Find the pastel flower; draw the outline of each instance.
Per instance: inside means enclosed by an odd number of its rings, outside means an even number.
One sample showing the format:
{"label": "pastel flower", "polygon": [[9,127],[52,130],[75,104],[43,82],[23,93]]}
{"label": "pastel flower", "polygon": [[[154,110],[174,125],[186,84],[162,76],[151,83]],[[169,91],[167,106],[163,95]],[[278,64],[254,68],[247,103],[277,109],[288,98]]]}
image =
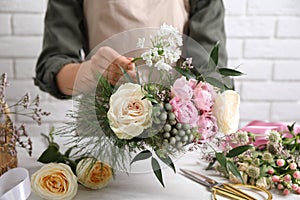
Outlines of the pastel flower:
{"label": "pastel flower", "polygon": [[290,163],[289,167],[291,168],[289,169],[296,170],[297,168],[297,164],[295,163]]}
{"label": "pastel flower", "polygon": [[247,171],[247,172],[249,176],[250,177],[256,179],[259,177],[260,173],[260,168],[256,167],[251,165],[251,167],[250,165]]}
{"label": "pastel flower", "polygon": [[76,195],[78,187],[77,179],[68,165],[61,163],[50,163],[45,165],[37,171],[31,176],[31,187],[34,192],[44,199],[55,199],[60,200],[65,199],[70,200]]}
{"label": "pastel flower", "polygon": [[283,194],[286,195],[288,195],[290,192],[290,190],[286,188],[286,189],[283,190]]}
{"label": "pastel flower", "polygon": [[213,115],[216,117],[218,124],[219,131],[225,134],[230,134],[235,132],[238,130],[239,120],[239,111],[240,97],[238,93],[232,90],[226,90],[226,91],[220,94],[219,93],[215,99],[215,102],[213,106],[212,111]]}
{"label": "pastel flower", "polygon": [[278,184],[277,187],[278,190],[281,190],[285,187],[281,184]]}
{"label": "pastel flower", "polygon": [[297,194],[300,194],[300,186],[297,190]]}
{"label": "pastel flower", "polygon": [[284,176],[283,180],[286,182],[290,182],[291,180],[291,175],[288,174]]}
{"label": "pastel flower", "polygon": [[259,178],[256,182],[256,186],[262,187],[268,189],[272,188],[271,187],[270,180],[266,177],[263,177]]}
{"label": "pastel flower", "polygon": [[278,159],[276,162],[277,166],[282,167],[285,165],[285,160],[281,159]]}
{"label": "pastel flower", "polygon": [[293,191],[297,191],[299,188],[300,187],[296,184],[292,184],[292,187]]}
{"label": "pastel flower", "polygon": [[201,141],[204,142],[210,139],[217,134],[218,130],[216,119],[215,120],[214,116],[207,116],[203,115],[199,117],[199,119],[197,123],[198,127],[198,130],[201,135]]}
{"label": "pastel flower", "polygon": [[204,111],[211,111],[211,109],[214,103],[215,93],[215,92],[212,87],[212,86],[207,83],[203,82],[199,82],[195,88],[194,91],[194,98],[193,100],[197,108]]}
{"label": "pastel flower", "polygon": [[273,172],[275,172],[273,168],[272,168],[268,170],[268,174],[272,174],[271,175],[275,173]]}
{"label": "pastel flower", "polygon": [[171,91],[174,96],[179,98],[184,101],[190,101],[192,99],[193,93],[193,89],[190,84],[186,79],[185,77],[182,77],[176,80],[171,88]]}
{"label": "pastel flower", "polygon": [[181,123],[185,123],[189,124],[193,127],[195,127],[197,125],[198,117],[199,119],[198,112],[198,111],[194,104],[190,101],[181,101],[177,96],[170,101],[171,106],[172,104],[173,111],[176,117],[177,121]]}
{"label": "pastel flower", "polygon": [[275,182],[280,182],[280,177],[276,175],[275,175],[273,176],[272,177],[272,181]]}
{"label": "pastel flower", "polygon": [[76,172],[78,180],[78,182],[85,186],[86,187],[93,189],[100,189],[104,187],[112,180],[113,174],[111,168],[108,164],[95,160],[92,158],[85,158],[87,159],[82,159],[78,164],[76,168]]}
{"label": "pastel flower", "polygon": [[111,128],[119,139],[131,139],[139,135],[147,128],[151,126],[152,122],[151,116],[152,114],[152,106],[151,102],[146,99],[143,99],[144,95],[141,89],[141,85],[130,83],[126,83],[121,85],[115,93],[111,95],[109,105],[110,107],[108,111],[107,116],[109,120]]}
{"label": "pastel flower", "polygon": [[293,173],[293,177],[296,179],[300,179],[300,171],[296,171]]}

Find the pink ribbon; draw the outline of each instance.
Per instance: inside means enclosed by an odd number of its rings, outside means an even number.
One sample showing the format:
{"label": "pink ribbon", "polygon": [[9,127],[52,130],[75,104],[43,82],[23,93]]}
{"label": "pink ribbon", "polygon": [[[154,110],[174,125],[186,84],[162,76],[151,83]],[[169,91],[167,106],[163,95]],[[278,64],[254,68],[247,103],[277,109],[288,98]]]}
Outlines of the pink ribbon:
{"label": "pink ribbon", "polygon": [[[258,121],[256,120],[251,122],[244,127],[239,130],[250,132],[254,134],[255,134],[259,135],[255,137],[256,139],[255,143],[254,141],[253,144],[254,146],[258,146],[267,144],[267,133],[272,130],[275,130],[279,132],[284,132],[283,137],[289,138],[292,137],[288,132],[288,125],[293,125],[281,122],[268,122]],[[294,129],[294,133],[296,134],[300,132],[300,126],[296,124],[295,123]]]}

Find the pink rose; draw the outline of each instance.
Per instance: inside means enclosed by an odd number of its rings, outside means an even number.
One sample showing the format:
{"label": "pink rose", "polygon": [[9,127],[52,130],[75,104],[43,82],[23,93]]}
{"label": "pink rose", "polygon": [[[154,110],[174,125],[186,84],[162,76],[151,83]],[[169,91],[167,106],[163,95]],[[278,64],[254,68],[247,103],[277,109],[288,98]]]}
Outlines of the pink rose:
{"label": "pink rose", "polygon": [[193,93],[193,89],[189,82],[187,81],[185,77],[182,77],[176,80],[171,88],[171,91],[175,97],[178,97],[184,101],[190,101],[192,99]]}
{"label": "pink rose", "polygon": [[284,181],[286,182],[290,182],[291,180],[291,176],[288,174],[284,176]]}
{"label": "pink rose", "polygon": [[277,187],[278,190],[281,190],[285,187],[281,184],[278,184]]}
{"label": "pink rose", "polygon": [[300,171],[296,171],[293,173],[293,177],[296,179],[300,179]]}
{"label": "pink rose", "polygon": [[272,178],[272,181],[275,182],[280,182],[280,177],[276,175],[275,174]]}
{"label": "pink rose", "polygon": [[297,191],[299,188],[300,187],[296,184],[292,184],[292,189],[293,191]]}
{"label": "pink rose", "polygon": [[285,162],[286,161],[282,159],[278,159],[276,162],[277,166],[281,167],[284,166]]}
{"label": "pink rose", "polygon": [[211,138],[217,133],[218,129],[216,123],[216,119],[212,116],[207,116],[204,115],[200,116],[197,124],[199,128],[200,129],[198,129],[201,134],[201,142],[204,142]]}
{"label": "pink rose", "polygon": [[177,97],[174,97],[170,102],[171,106],[172,104],[173,111],[176,117],[177,121],[181,123],[185,123],[189,124],[193,127],[195,127],[197,125],[198,117],[199,119],[198,112],[198,111],[194,104],[190,101],[183,101]]}
{"label": "pink rose", "polygon": [[283,194],[286,195],[288,195],[290,192],[290,190],[286,188],[286,189],[283,190]]}
{"label": "pink rose", "polygon": [[197,108],[204,111],[210,111],[213,105],[214,101],[214,99],[216,95],[211,85],[207,84],[209,83],[200,82],[196,87],[194,90],[194,102]]}
{"label": "pink rose", "polygon": [[275,172],[273,168],[272,168],[268,170],[268,174],[272,174],[271,175],[275,173],[273,172]]}
{"label": "pink rose", "polygon": [[293,170],[297,169],[297,164],[295,163],[290,163],[289,167],[291,167],[289,168]]}

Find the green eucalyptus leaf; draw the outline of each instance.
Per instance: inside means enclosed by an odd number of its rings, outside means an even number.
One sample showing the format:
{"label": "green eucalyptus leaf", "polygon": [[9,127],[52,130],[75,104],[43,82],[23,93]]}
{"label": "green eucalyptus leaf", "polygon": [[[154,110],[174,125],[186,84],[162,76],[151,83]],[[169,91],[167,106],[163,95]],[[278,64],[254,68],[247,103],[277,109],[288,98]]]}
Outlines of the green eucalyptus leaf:
{"label": "green eucalyptus leaf", "polygon": [[155,151],[156,154],[161,161],[162,161],[174,171],[174,173],[176,173],[176,169],[174,164],[171,158],[167,155],[163,155],[163,156]]}
{"label": "green eucalyptus leaf", "polygon": [[208,67],[210,70],[211,71],[215,71],[218,64],[219,52],[219,43],[218,41],[212,50],[210,54],[209,63],[208,62]]}
{"label": "green eucalyptus leaf", "polygon": [[183,69],[180,67],[176,66],[175,69],[175,70],[184,76],[188,79],[196,79],[196,77],[191,71]]}
{"label": "green eucalyptus leaf", "polygon": [[227,166],[228,170],[229,171],[236,177],[244,184],[244,181],[237,167],[232,161],[228,160],[227,162]]}
{"label": "green eucalyptus leaf", "polygon": [[243,75],[243,73],[239,71],[233,69],[227,68],[219,68],[218,70],[220,73],[221,74],[225,76],[239,76]]}
{"label": "green eucalyptus leaf", "polygon": [[218,88],[222,91],[225,91],[227,88],[225,84],[221,81],[215,78],[211,77],[205,77],[205,81]]}
{"label": "green eucalyptus leaf", "polygon": [[135,162],[138,161],[147,159],[151,157],[152,155],[152,154],[149,150],[146,150],[142,151],[135,156],[131,162],[130,165]]}
{"label": "green eucalyptus leaf", "polygon": [[227,160],[224,154],[219,152],[220,153],[216,152],[215,155],[216,155],[216,159],[219,163],[225,170],[227,172],[228,172],[227,167]]}
{"label": "green eucalyptus leaf", "polygon": [[250,145],[242,145],[244,146],[239,146],[230,150],[226,155],[226,157],[230,158],[235,157],[243,153],[254,146]]}
{"label": "green eucalyptus leaf", "polygon": [[210,162],[206,169],[206,170],[210,170],[213,169],[213,165],[214,165],[216,161],[215,157],[212,162]]}
{"label": "green eucalyptus leaf", "polygon": [[152,165],[152,169],[156,177],[159,181],[164,188],[165,186],[163,180],[161,168],[158,162],[155,158],[152,157],[151,163]]}
{"label": "green eucalyptus leaf", "polygon": [[58,146],[55,142],[54,144],[56,144],[57,145],[53,145],[53,144],[52,142],[48,147],[41,155],[38,159],[39,162],[46,163],[55,162],[60,161],[62,156],[60,152],[59,153],[59,148],[56,147]]}

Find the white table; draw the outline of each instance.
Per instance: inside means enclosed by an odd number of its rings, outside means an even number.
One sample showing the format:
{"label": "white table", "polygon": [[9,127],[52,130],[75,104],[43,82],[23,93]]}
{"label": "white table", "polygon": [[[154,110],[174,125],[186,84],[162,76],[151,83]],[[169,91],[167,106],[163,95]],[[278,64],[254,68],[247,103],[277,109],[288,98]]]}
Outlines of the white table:
{"label": "white table", "polygon": [[[153,172],[149,171],[150,161],[141,161],[140,163],[135,165],[133,171],[138,172],[129,174],[129,176],[125,173],[118,172],[115,179],[106,187],[100,190],[90,190],[85,188],[80,185],[75,200],[83,200],[87,199],[91,200],[95,199],[104,200],[206,200],[211,199],[211,194],[205,187],[194,182],[178,174],[174,174],[170,168],[164,168],[163,173],[166,187],[164,189],[156,179]],[[185,168],[197,170],[219,181],[226,182],[226,179],[222,178],[213,170],[208,171],[204,170],[208,163],[199,163],[199,159],[197,159],[198,154],[194,153],[187,153],[176,161],[175,163],[177,170],[180,168]],[[36,161],[37,157],[30,157],[23,152],[19,152],[19,166],[27,168],[31,175],[43,165]],[[276,190],[272,191],[273,199],[277,200],[279,199],[290,200],[299,199],[300,195],[291,194],[287,196],[281,196]],[[39,200],[40,198],[36,195],[32,193],[29,198],[29,200]],[[140,173],[142,171],[145,173]]]}

